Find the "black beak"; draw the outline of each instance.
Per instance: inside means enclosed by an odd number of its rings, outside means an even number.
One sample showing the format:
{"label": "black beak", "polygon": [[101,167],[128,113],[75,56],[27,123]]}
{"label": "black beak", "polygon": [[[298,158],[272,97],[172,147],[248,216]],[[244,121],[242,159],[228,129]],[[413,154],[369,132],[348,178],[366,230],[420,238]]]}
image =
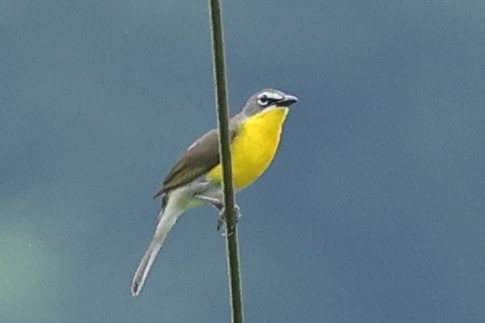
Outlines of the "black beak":
{"label": "black beak", "polygon": [[277,103],[278,106],[289,106],[299,101],[297,97],[292,95],[285,95],[283,99],[279,100]]}

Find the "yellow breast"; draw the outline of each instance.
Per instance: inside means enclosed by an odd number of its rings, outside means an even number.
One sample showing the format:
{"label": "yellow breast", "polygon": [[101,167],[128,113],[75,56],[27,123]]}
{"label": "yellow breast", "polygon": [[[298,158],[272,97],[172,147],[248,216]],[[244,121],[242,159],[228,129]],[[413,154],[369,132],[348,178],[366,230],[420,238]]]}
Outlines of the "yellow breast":
{"label": "yellow breast", "polygon": [[[284,107],[270,108],[247,119],[241,128],[231,145],[232,157],[232,166],[234,185],[237,190],[241,190],[251,184],[264,173],[271,163],[277,151],[279,144],[283,125],[288,113],[288,108]],[[222,167],[219,165],[212,169],[208,174],[211,179],[217,182],[222,182]]]}

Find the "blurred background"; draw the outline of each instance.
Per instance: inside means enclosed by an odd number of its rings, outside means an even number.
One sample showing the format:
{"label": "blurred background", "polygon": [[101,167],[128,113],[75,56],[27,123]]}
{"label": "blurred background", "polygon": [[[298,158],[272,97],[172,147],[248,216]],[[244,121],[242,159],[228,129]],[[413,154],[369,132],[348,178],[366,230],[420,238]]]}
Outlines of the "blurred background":
{"label": "blurred background", "polygon": [[[272,2],[250,1],[223,1],[231,112],[236,114],[253,92],[268,86],[299,96],[288,118],[280,151],[270,170],[251,188],[237,195],[243,216],[239,226],[245,312],[247,322],[482,322],[485,312],[485,2],[478,0],[448,1],[321,0]],[[154,230],[160,202],[151,200],[165,174],[193,140],[216,125],[209,25],[207,2],[138,0],[36,1],[0,1],[0,322],[228,322],[230,317],[224,240],[216,231],[217,212],[208,206],[187,213],[173,229],[139,299],[130,297],[131,278]]]}

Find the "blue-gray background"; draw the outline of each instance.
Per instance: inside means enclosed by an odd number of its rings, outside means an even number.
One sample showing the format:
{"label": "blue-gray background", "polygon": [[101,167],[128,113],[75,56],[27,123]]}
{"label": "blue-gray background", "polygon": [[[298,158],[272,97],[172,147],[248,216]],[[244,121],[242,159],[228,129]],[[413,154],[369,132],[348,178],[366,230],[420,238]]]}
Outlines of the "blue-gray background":
{"label": "blue-gray background", "polygon": [[[329,0],[266,2],[254,1],[225,1],[225,31],[232,112],[238,111],[250,94],[263,87],[275,87],[301,97],[288,119],[281,148],[273,166],[255,185],[237,196],[244,215],[239,227],[246,316],[248,322],[482,322],[485,312],[485,3],[481,0],[447,1]],[[169,238],[140,298],[133,299],[129,292],[132,275],[154,229],[159,203],[151,199],[166,172],[194,139],[216,125],[207,2],[139,0],[109,1],[11,1],[0,2],[0,322],[228,322],[229,312],[224,240],[215,232],[216,212],[208,206],[191,212],[181,219]]]}

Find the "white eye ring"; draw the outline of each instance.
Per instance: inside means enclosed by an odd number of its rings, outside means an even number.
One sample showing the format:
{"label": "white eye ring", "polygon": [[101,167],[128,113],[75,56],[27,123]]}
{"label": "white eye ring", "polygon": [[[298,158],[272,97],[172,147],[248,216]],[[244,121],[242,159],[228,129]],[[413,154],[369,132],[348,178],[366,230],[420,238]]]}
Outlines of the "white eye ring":
{"label": "white eye ring", "polygon": [[260,106],[265,106],[269,104],[270,101],[268,97],[266,97],[268,96],[264,94],[262,95],[258,98],[258,104],[262,105]]}

